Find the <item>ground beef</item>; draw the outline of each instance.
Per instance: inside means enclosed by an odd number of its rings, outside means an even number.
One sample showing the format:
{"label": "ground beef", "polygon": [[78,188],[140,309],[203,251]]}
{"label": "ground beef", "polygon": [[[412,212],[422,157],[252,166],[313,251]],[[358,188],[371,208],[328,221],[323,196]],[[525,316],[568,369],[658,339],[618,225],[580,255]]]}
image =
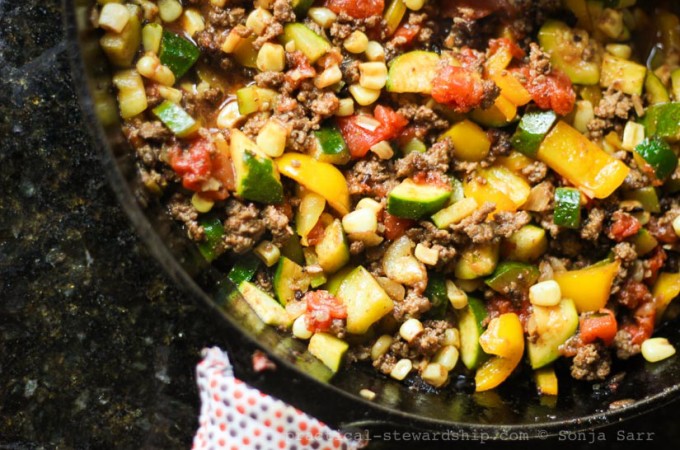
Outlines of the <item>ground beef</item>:
{"label": "ground beef", "polygon": [[265,292],[273,296],[274,295],[273,284],[272,278],[268,270],[261,269],[256,272],[254,279],[255,284],[261,289]]}
{"label": "ground beef", "polygon": [[176,193],[168,202],[168,209],[172,217],[176,220],[182,222],[185,226],[189,238],[196,241],[201,241],[204,237],[204,228],[198,224],[198,212],[192,204],[189,197],[180,193]]}
{"label": "ground beef", "polygon": [[580,235],[583,239],[591,241],[596,241],[602,232],[606,216],[604,210],[599,208],[592,208],[589,212],[585,223],[581,229]]}
{"label": "ground beef", "polygon": [[531,184],[535,184],[539,183],[545,179],[548,173],[548,168],[546,164],[540,161],[533,161],[533,162],[524,168],[523,168],[521,172],[527,179]]}
{"label": "ground beef", "polygon": [[254,79],[258,87],[266,88],[271,89],[277,89],[283,85],[285,78],[285,74],[280,72],[266,71],[268,72],[261,72],[255,75]]}
{"label": "ground beef", "polygon": [[262,215],[266,228],[270,230],[273,238],[272,242],[276,245],[280,247],[286,243],[293,234],[293,230],[289,224],[290,219],[284,212],[283,207],[272,205],[268,205],[262,210]]}
{"label": "ground beef", "polygon": [[422,104],[412,103],[410,101],[399,108],[397,112],[410,121],[412,125],[416,126],[421,136],[425,136],[434,130],[444,130],[448,128],[450,124],[450,122],[440,116],[433,110],[427,106]]}
{"label": "ground beef", "polygon": [[283,25],[274,19],[269,21],[269,22],[261,35],[257,37],[253,43],[253,47],[258,50],[266,43],[272,40],[283,33]]}
{"label": "ground beef", "polygon": [[398,178],[404,178],[409,177],[418,172],[436,172],[442,174],[445,180],[447,175],[443,175],[448,171],[450,161],[449,150],[451,147],[450,140],[446,139],[437,143],[428,149],[425,153],[413,152],[404,157],[397,160],[394,166]]}
{"label": "ground beef", "polygon": [[390,374],[397,362],[397,358],[392,354],[388,352],[373,362],[373,367],[382,373],[386,375]]}
{"label": "ground beef", "polygon": [[352,238],[350,235],[350,240],[351,240],[349,249],[350,253],[350,254],[355,256],[360,254],[364,251],[366,247],[363,241],[357,240],[352,240]]}
{"label": "ground beef", "polygon": [[531,216],[525,211],[510,212],[504,211],[496,213],[492,222],[495,226],[495,235],[505,238],[509,238],[513,234],[531,221]]}
{"label": "ground beef", "polygon": [[392,187],[397,184],[394,174],[394,170],[390,161],[381,160],[377,156],[371,155],[366,158],[359,160],[349,170],[345,171],[345,175],[351,195],[367,196],[379,199],[385,197]]}
{"label": "ground beef", "polygon": [[227,8],[216,6],[212,4],[208,6],[208,14],[203,16],[206,18],[206,24],[221,28],[226,28],[230,29],[239,24],[245,23],[246,12],[244,8],[238,7],[231,7]]}
{"label": "ground beef", "polygon": [[360,78],[360,70],[359,68],[360,62],[356,60],[346,58],[341,63],[340,67],[342,74],[343,80],[349,85],[355,84],[359,82]]}
{"label": "ground beef", "polygon": [[407,235],[416,242],[421,243],[425,246],[438,250],[439,254],[439,264],[443,265],[451,261],[456,256],[456,247],[465,243],[467,241],[460,234],[453,233],[449,230],[442,230],[438,228],[430,221],[421,221],[418,227],[411,228],[407,231]]}
{"label": "ground beef", "polygon": [[495,237],[494,227],[491,222],[486,222],[487,216],[495,210],[495,206],[493,203],[487,202],[480,207],[470,216],[464,219],[459,223],[451,226],[452,230],[462,233],[468,237],[473,243],[481,244],[491,242]]}
{"label": "ground beef", "polygon": [[172,137],[172,132],[159,121],[145,121],[140,124],[139,130],[139,137],[147,141],[162,142],[166,141],[168,138]]}
{"label": "ground beef", "polygon": [[616,351],[617,358],[622,360],[626,360],[640,353],[641,349],[639,344],[633,344],[631,335],[626,329],[622,329],[617,331],[613,344]]}
{"label": "ground beef", "polygon": [[250,202],[245,203],[233,198],[229,198],[226,204],[226,219],[224,223],[224,228],[223,245],[226,251],[230,249],[239,255],[249,250],[260,240],[266,229],[265,222],[260,216],[260,210],[256,204]]}
{"label": "ground beef", "polygon": [[590,381],[603,380],[609,375],[611,368],[611,356],[609,351],[600,343],[588,344],[578,348],[576,355],[573,359],[571,369],[571,373],[572,377],[578,380],[585,380]]}
{"label": "ground beef", "polygon": [[293,10],[291,0],[275,0],[272,8],[274,17],[278,22],[284,23],[291,22],[295,22],[296,18],[295,14]]}
{"label": "ground beef", "polygon": [[548,75],[552,70],[550,59],[550,57],[547,53],[543,52],[539,45],[533,42],[530,44],[529,63],[529,67],[531,78],[541,75]]}
{"label": "ground beef", "polygon": [[624,264],[634,262],[637,258],[637,254],[634,245],[628,242],[621,242],[614,246],[613,251],[617,259],[620,259]]}
{"label": "ground beef", "polygon": [[408,318],[418,318],[432,307],[429,300],[415,289],[409,288],[403,301],[394,301],[394,308],[392,314],[395,319],[400,322]]}
{"label": "ground beef", "polygon": [[214,115],[219,106],[224,101],[224,94],[221,89],[214,87],[209,87],[209,88],[194,92],[190,90],[185,92],[182,100],[182,104],[187,113],[194,117],[210,117]]}
{"label": "ground beef", "polygon": [[487,135],[491,142],[490,155],[493,157],[503,156],[507,156],[512,149],[511,139],[511,135],[509,132],[502,130],[493,128],[487,131]]}
{"label": "ground beef", "polygon": [[630,97],[622,92],[610,87],[604,94],[599,104],[594,108],[595,118],[589,122],[587,126],[591,137],[596,138],[604,136],[606,132],[613,129],[617,125],[628,120],[632,111],[634,110],[634,104]]}
{"label": "ground beef", "polygon": [[329,33],[334,46],[341,47],[344,40],[354,31],[358,30],[363,32],[370,30],[379,35],[375,37],[381,38],[385,28],[383,18],[379,15],[373,16],[363,19],[357,19],[344,12],[340,12],[337,16],[336,21],[330,26]]}
{"label": "ground beef", "polygon": [[632,164],[628,164],[631,170],[625,179],[622,185],[622,189],[630,190],[639,189],[650,185],[651,183],[649,177]]}
{"label": "ground beef", "polygon": [[147,97],[147,108],[151,109],[157,106],[165,100],[160,93],[160,86],[158,83],[152,82],[148,80],[144,80],[146,97]]}
{"label": "ground beef", "polygon": [[441,347],[443,343],[446,329],[450,328],[450,326],[446,321],[438,320],[431,320],[423,322],[424,328],[423,332],[413,339],[409,344],[410,347],[416,350],[419,356],[430,356],[437,352]]}
{"label": "ground beef", "polygon": [[270,115],[266,112],[257,112],[249,115],[248,118],[242,128],[243,133],[244,133],[254,140],[260,131],[270,119]]}
{"label": "ground beef", "polygon": [[639,305],[652,301],[653,299],[652,295],[646,285],[640,282],[628,279],[617,294],[616,299],[618,303],[627,308],[632,310],[636,309]]}

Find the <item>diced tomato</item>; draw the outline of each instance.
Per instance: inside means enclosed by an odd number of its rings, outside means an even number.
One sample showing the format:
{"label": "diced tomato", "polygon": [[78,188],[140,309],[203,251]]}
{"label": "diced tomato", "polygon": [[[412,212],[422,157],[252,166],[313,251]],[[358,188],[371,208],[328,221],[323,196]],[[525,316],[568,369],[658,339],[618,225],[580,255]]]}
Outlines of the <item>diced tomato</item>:
{"label": "diced tomato", "polygon": [[650,271],[650,276],[645,278],[646,282],[651,285],[655,282],[658,275],[658,273],[663,266],[667,258],[666,253],[661,246],[657,246],[652,256],[648,260],[648,267]]}
{"label": "diced tomato", "polygon": [[580,336],[582,344],[588,344],[598,339],[602,340],[606,345],[610,345],[613,341],[618,330],[617,321],[612,311],[608,309],[602,309],[596,313],[593,313],[581,316],[580,321]]}
{"label": "diced tomato", "polygon": [[311,66],[307,57],[300,51],[295,51],[290,54],[293,64],[293,68],[286,72],[285,76],[288,83],[297,88],[303,80],[315,77],[316,75],[316,70]]}
{"label": "diced tomato", "polygon": [[389,240],[395,240],[404,235],[408,229],[412,227],[415,223],[415,220],[400,218],[392,215],[385,211],[383,211],[383,222],[385,229],[384,236]]}
{"label": "diced tomato", "polygon": [[303,299],[306,302],[307,308],[305,315],[305,319],[307,327],[310,331],[317,332],[325,332],[329,330],[334,319],[344,319],[348,316],[346,308],[337,297],[324,290],[312,291],[306,293]]}
{"label": "diced tomato", "polygon": [[324,236],[325,229],[323,224],[320,219],[310,231],[307,236],[307,241],[310,246],[314,246],[321,242]]}
{"label": "diced tomato", "polygon": [[664,221],[658,220],[660,218],[652,217],[647,227],[649,232],[660,242],[666,244],[673,244],[678,241],[678,237],[673,228],[672,223]]}
{"label": "diced tomato", "polygon": [[652,297],[648,287],[645,284],[629,279],[621,288],[617,296],[618,302],[622,305],[632,310],[636,308],[641,304],[652,300]]}
{"label": "diced tomato", "polygon": [[401,132],[397,138],[398,145],[403,147],[405,145],[410,141],[415,138],[422,139],[426,136],[428,129],[427,127],[418,125],[409,125]]}
{"label": "diced tomato", "polygon": [[641,227],[640,223],[636,218],[629,214],[625,213],[614,213],[613,217],[614,221],[610,227],[609,234],[612,238],[618,242],[622,241],[629,237],[633,236],[638,233]]}
{"label": "diced tomato", "polygon": [[356,19],[364,19],[373,16],[382,14],[384,7],[384,0],[326,0],[324,5],[334,12],[338,14],[343,12]]}
{"label": "diced tomato", "polygon": [[561,115],[567,115],[572,111],[575,104],[576,96],[572,86],[571,80],[563,73],[555,68],[550,74],[532,79],[528,67],[523,67],[520,71],[524,77],[528,81],[525,86],[530,93],[534,101],[539,108],[547,110],[550,109]]}
{"label": "diced tomato", "polygon": [[254,371],[258,373],[268,370],[276,370],[276,364],[269,359],[266,354],[259,350],[255,350],[252,356],[252,367]]}
{"label": "diced tomato", "polygon": [[514,42],[507,38],[499,38],[497,39],[493,39],[489,41],[489,54],[492,55],[496,53],[499,49],[503,48],[507,48],[512,56],[517,59],[523,59],[526,55],[525,51],[521,48]]}
{"label": "diced tomato", "polygon": [[[169,153],[171,167],[182,179],[182,184],[184,188],[197,192],[201,192],[202,196],[214,200],[223,200],[229,196],[228,187],[233,189],[234,183],[233,168],[230,159],[220,151],[214,151],[211,143],[204,139],[196,139],[187,151],[183,151],[178,148],[173,149]],[[218,190],[203,190],[203,184],[211,178],[219,182]]]}
{"label": "diced tomato", "polygon": [[441,68],[438,72],[433,81],[433,86],[431,92],[432,97],[436,102],[447,105],[460,113],[465,113],[477,107],[482,103],[484,96],[484,86],[481,77],[477,73],[462,67],[456,67],[447,65]]}
{"label": "diced tomato", "polygon": [[360,158],[366,155],[366,154],[372,146],[384,140],[394,139],[401,133],[408,123],[408,120],[401,115],[390,108],[380,105],[374,109],[374,117],[381,125],[374,130],[369,130],[361,126],[357,115],[340,118],[337,121],[341,132],[347,144],[351,154],[355,158]]}
{"label": "diced tomato", "polygon": [[631,342],[635,345],[639,345],[647,339],[651,337],[653,333],[656,315],[655,307],[653,302],[648,302],[637,308],[634,314],[635,323],[630,323],[622,327],[631,334]]}
{"label": "diced tomato", "polygon": [[401,47],[410,45],[417,36],[421,29],[420,25],[417,25],[408,23],[404,23],[398,27],[393,36],[393,40],[396,45],[403,46]]}

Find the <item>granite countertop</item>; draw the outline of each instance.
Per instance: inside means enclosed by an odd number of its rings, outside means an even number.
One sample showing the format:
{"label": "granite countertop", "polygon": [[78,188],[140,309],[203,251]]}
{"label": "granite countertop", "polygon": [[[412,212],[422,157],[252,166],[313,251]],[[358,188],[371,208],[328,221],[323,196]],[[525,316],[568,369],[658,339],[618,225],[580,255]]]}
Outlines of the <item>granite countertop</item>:
{"label": "granite countertop", "polygon": [[[198,398],[193,376],[201,347],[222,343],[229,335],[207,308],[188,296],[167,277],[139,240],[115,198],[81,120],[72,84],[61,19],[61,3],[57,0],[0,0],[0,449],[57,448],[188,448],[197,423]],[[653,432],[654,445],[679,441],[677,404],[603,431],[612,449],[625,446],[616,440],[617,430]],[[600,435],[582,435],[581,445]]]}

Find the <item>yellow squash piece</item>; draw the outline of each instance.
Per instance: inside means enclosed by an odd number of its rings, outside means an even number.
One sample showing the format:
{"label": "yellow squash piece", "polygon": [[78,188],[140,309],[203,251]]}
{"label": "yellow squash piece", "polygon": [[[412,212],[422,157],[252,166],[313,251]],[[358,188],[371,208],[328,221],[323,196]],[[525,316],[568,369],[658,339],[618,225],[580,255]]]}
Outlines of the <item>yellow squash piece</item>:
{"label": "yellow squash piece", "polygon": [[656,317],[657,323],[661,321],[663,314],[670,302],[680,295],[680,273],[668,273],[664,272],[660,273],[654,286],[652,292],[656,307]]}
{"label": "yellow squash piece", "polygon": [[[495,203],[496,211],[507,211],[514,212],[525,203],[529,196],[531,191],[529,184],[521,177],[517,175],[506,167],[498,165],[485,169],[477,170],[476,176],[464,184],[464,193],[466,197],[474,198],[480,206],[487,202]],[[486,183],[480,183],[479,178],[486,180]]]}
{"label": "yellow squash piece", "polygon": [[624,163],[616,159],[601,149],[574,128],[561,120],[546,137],[538,150],[537,158],[582,190],[587,196],[603,199],[612,194],[623,182],[630,170]]}
{"label": "yellow squash piece", "polygon": [[517,341],[516,318],[514,314],[504,314],[490,321],[488,327],[480,337],[479,342],[485,353],[505,358],[514,358],[518,351],[523,351],[523,342],[520,347],[520,342]]}
{"label": "yellow squash piece", "polygon": [[296,153],[288,153],[275,160],[280,173],[294,180],[306,188],[324,197],[332,208],[336,210],[342,217],[350,211],[350,205],[349,190],[345,179],[343,175],[334,165],[318,161],[309,155]]}
{"label": "yellow squash piece", "polygon": [[347,308],[346,328],[348,333],[355,334],[364,334],[376,322],[394,309],[394,303],[375,278],[364,268],[360,266],[347,275],[337,290],[337,296]]}
{"label": "yellow squash piece", "polygon": [[554,370],[552,367],[545,367],[534,371],[534,378],[537,388],[539,395],[547,395],[554,396],[558,395],[558,380]]}
{"label": "yellow squash piece", "polygon": [[450,138],[454,148],[454,156],[459,159],[466,161],[477,162],[483,160],[489,153],[491,146],[491,142],[484,130],[476,124],[467,119],[455,124],[446,131],[439,139]]}
{"label": "yellow squash piece", "polygon": [[[491,76],[491,80],[500,88],[502,97],[504,97],[516,106],[524,106],[532,100],[532,96],[516,78],[508,73],[506,74],[496,74]],[[507,113],[513,116],[507,119],[509,120],[515,116],[512,113],[512,109],[509,108]]]}
{"label": "yellow squash piece", "polygon": [[323,362],[333,373],[337,372],[340,367],[343,357],[350,346],[344,341],[332,335],[325,333],[316,333],[311,338],[309,342],[308,349],[311,354]]}
{"label": "yellow squash piece", "polygon": [[507,341],[507,345],[503,345],[503,354],[509,355],[507,357],[495,356],[488,360],[477,370],[475,378],[477,392],[487,391],[496,387],[506,380],[515,369],[520,362],[524,352],[524,340],[523,329],[519,317],[514,313],[507,313],[500,316],[496,319],[500,322],[497,326],[497,329]]}
{"label": "yellow squash piece", "polygon": [[619,261],[605,264],[596,264],[583,269],[556,273],[554,275],[554,280],[560,285],[562,297],[573,300],[579,313],[586,312],[597,311],[605,306],[609,298],[612,284],[618,272],[620,265]]}

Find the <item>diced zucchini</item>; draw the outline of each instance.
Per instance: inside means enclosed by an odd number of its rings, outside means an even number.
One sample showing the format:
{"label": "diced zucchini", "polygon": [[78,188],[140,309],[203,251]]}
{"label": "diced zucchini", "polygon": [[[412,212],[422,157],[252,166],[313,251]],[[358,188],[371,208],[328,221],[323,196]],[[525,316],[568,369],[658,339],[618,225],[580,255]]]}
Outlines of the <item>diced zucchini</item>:
{"label": "diced zucchini", "polygon": [[460,333],[460,357],[464,364],[468,369],[473,370],[485,359],[485,355],[479,343],[479,339],[484,331],[483,324],[487,316],[487,312],[485,306],[481,300],[473,297],[468,297],[468,305],[463,309],[459,311],[458,322],[458,326]]}
{"label": "diced zucchini", "polygon": [[678,164],[678,158],[668,143],[666,143],[663,139],[656,137],[647,138],[635,148],[635,152],[643,158],[645,162],[653,168],[658,179],[662,180],[666,178],[674,172]]}
{"label": "diced zucchini", "polygon": [[242,115],[247,115],[256,112],[266,111],[272,109],[275,105],[278,95],[276,91],[255,86],[247,86],[236,91],[236,95],[239,112]]}
{"label": "diced zucchini", "polygon": [[465,161],[477,162],[483,160],[489,153],[491,146],[491,142],[485,131],[475,123],[467,119],[452,126],[438,139],[449,138],[454,148],[453,152],[455,158]]}
{"label": "diced zucchini", "polygon": [[429,184],[420,184],[416,183],[410,179],[406,179],[389,193],[387,203],[387,211],[394,216],[416,220],[440,210],[445,204],[450,197],[451,189],[449,186],[445,186]]}
{"label": "diced zucchini", "polygon": [[486,285],[498,292],[506,295],[512,292],[524,291],[528,291],[529,287],[535,284],[541,274],[536,266],[519,262],[503,262],[497,267],[492,276],[485,281]]}
{"label": "diced zucchini", "polygon": [[548,365],[560,356],[559,347],[568,339],[575,334],[579,323],[579,317],[574,302],[570,299],[563,299],[558,306],[550,307],[533,306],[533,311],[530,317],[530,328],[535,330],[538,339],[529,340],[527,350],[531,367],[537,369]]}
{"label": "diced zucchini", "polygon": [[653,105],[661,103],[667,103],[671,101],[668,91],[661,80],[652,71],[648,71],[645,81],[645,90],[649,104]]}
{"label": "diced zucchini", "polygon": [[386,88],[387,92],[404,93],[413,93],[430,94],[433,81],[436,75],[440,57],[436,53],[423,51],[412,51],[399,56],[392,61],[389,68],[388,77]]}
{"label": "diced zucchini", "polygon": [[307,13],[307,12],[314,2],[314,0],[292,0],[291,5],[296,15],[296,18],[301,21]]}
{"label": "diced zucchini", "polygon": [[646,228],[641,228],[635,236],[630,239],[630,242],[634,245],[636,252],[639,256],[643,256],[649,253],[655,249],[658,245],[658,241],[651,234]]}
{"label": "diced zucchini", "polygon": [[450,303],[447,294],[446,279],[443,274],[436,272],[432,272],[428,274],[428,280],[427,287],[424,294],[429,300],[431,304],[431,308],[427,313],[427,317],[434,319],[443,319],[446,315],[447,310]]}
{"label": "diced zucchini", "polygon": [[464,250],[461,255],[455,266],[455,276],[460,279],[469,280],[489,275],[493,273],[498,262],[499,248],[497,244],[489,243],[491,244],[476,244]]}
{"label": "diced zucchini", "polygon": [[[303,252],[305,260],[305,264],[308,266],[319,266],[318,258],[314,250],[310,248],[304,248]],[[317,273],[311,274],[310,286],[313,288],[316,288],[326,283],[327,278],[322,270]]]}
{"label": "diced zucchini", "polygon": [[346,307],[347,311],[346,329],[350,334],[365,334],[373,324],[393,310],[394,303],[381,286],[366,269],[360,266],[348,275],[338,289],[337,296]]}
{"label": "diced zucchini", "polygon": [[[531,188],[524,178],[514,173],[506,167],[498,165],[494,165],[486,169],[481,169],[477,171],[477,175],[486,180],[486,185],[495,190],[501,193],[511,200],[516,209],[525,203],[531,192]],[[482,205],[486,199],[482,198],[475,198],[478,204]]]}
{"label": "diced zucchini", "polygon": [[315,333],[309,341],[308,350],[311,354],[320,360],[334,373],[339,370],[343,357],[349,347],[348,343],[332,335],[325,333]]}
{"label": "diced zucchini", "polygon": [[538,38],[541,48],[551,55],[551,62],[568,76],[574,84],[595,85],[600,81],[600,67],[598,61],[585,61],[584,54],[590,44],[590,39],[585,31],[575,31],[562,22],[554,20],[549,20],[540,29]]}
{"label": "diced zucchini", "polygon": [[343,230],[342,224],[339,219],[335,219],[331,224],[326,227],[323,238],[319,244],[317,244],[315,248],[319,263],[323,269],[325,273],[330,274],[335,272],[344,266],[348,262],[350,257],[347,239]]}
{"label": "diced zucchini", "polygon": [[296,234],[292,234],[286,242],[281,248],[281,255],[286,257],[291,260],[300,265],[304,264],[304,256],[302,247],[299,236]]}
{"label": "diced zucchini", "polygon": [[109,60],[114,66],[121,67],[130,67],[142,41],[141,22],[140,18],[137,13],[139,9],[136,5],[129,5],[130,15],[128,22],[120,33],[115,33],[110,31],[106,32],[100,40],[100,45]]}
{"label": "diced zucchini", "polygon": [[580,203],[581,195],[577,189],[571,188],[557,188],[555,191],[555,202],[553,222],[557,225],[569,228],[579,228],[581,220],[581,207]]}
{"label": "diced zucchini", "polygon": [[290,42],[294,42],[296,50],[301,51],[307,58],[312,65],[313,63],[330,50],[331,46],[329,42],[302,23],[289,23],[284,26],[284,32],[282,36],[282,41],[284,45]]}
{"label": "diced zucchini", "polygon": [[155,115],[177,136],[181,138],[188,137],[198,131],[199,125],[182,107],[168,100],[166,100],[152,110]]}
{"label": "diced zucchini", "polygon": [[209,219],[203,219],[198,223],[204,228],[204,239],[198,246],[201,253],[205,259],[209,262],[213,261],[218,256],[217,247],[221,240],[224,233],[223,223],[217,218],[211,218]]}
{"label": "diced zucchini", "polygon": [[331,294],[336,295],[342,283],[348,275],[354,271],[358,267],[350,264],[345,266],[330,276],[328,280],[325,284],[323,288]]}
{"label": "diced zucchini", "polygon": [[161,63],[171,69],[177,79],[181,78],[193,65],[198,59],[200,55],[200,51],[196,45],[174,33],[164,29],[161,41],[159,57]]}
{"label": "diced zucchini", "polygon": [[647,136],[651,136],[656,135],[671,142],[675,142],[680,141],[680,102],[676,102],[654,105],[648,107],[645,115],[641,121],[645,128]]}
{"label": "diced zucchini", "polygon": [[680,273],[661,272],[659,275],[652,290],[652,295],[655,300],[656,318],[656,324],[660,323],[665,311],[670,303],[680,295]]}
{"label": "diced zucchini", "polygon": [[516,116],[516,106],[502,96],[499,96],[493,105],[487,109],[477,108],[472,111],[469,115],[470,119],[483,126],[490,128],[503,128],[515,122]]}
{"label": "diced zucchini", "polygon": [[347,145],[340,131],[335,127],[324,127],[314,132],[315,141],[312,156],[319,161],[329,163],[336,165],[343,165],[348,163],[351,158]]}
{"label": "diced zucchini", "polygon": [[236,261],[226,276],[235,286],[239,286],[242,282],[251,280],[256,273],[262,261],[251,253],[248,253]]}
{"label": "diced zucchini", "polygon": [[503,257],[514,261],[529,262],[537,260],[547,251],[548,243],[545,230],[543,228],[533,225],[525,225],[508,238],[503,240],[501,250]]}
{"label": "diced zucchini", "polygon": [[287,328],[291,326],[293,321],[288,312],[275,300],[255,285],[247,281],[242,281],[238,288],[243,297],[257,315],[265,324]]}
{"label": "diced zucchini", "polygon": [[250,140],[246,135],[234,128],[231,132],[231,143],[230,148],[236,180],[236,194],[245,199],[270,204],[280,204],[283,200],[283,189],[278,172],[272,160],[260,152],[255,143]]}
{"label": "diced zucchini", "polygon": [[531,157],[535,157],[541,143],[556,122],[557,116],[555,112],[551,110],[546,111],[536,110],[531,110],[526,112],[520,121],[517,129],[511,140],[513,147],[520,152]]}
{"label": "diced zucchini", "polygon": [[638,201],[646,211],[653,213],[657,213],[661,212],[660,203],[656,189],[652,186],[648,186],[641,188],[623,192],[624,200],[631,200]]}
{"label": "diced zucchini", "polygon": [[273,279],[273,284],[274,292],[279,302],[285,306],[289,301],[294,300],[297,292],[306,292],[310,284],[310,278],[300,265],[284,256],[282,256],[279,260]]}
{"label": "diced zucchini", "polygon": [[301,200],[295,217],[296,233],[300,236],[302,246],[308,246],[307,236],[317,224],[321,215],[324,211],[326,205],[326,201],[323,196],[312,191],[304,190],[299,196]]}
{"label": "diced zucchini", "polygon": [[385,11],[384,15],[384,19],[386,26],[388,36],[393,35],[399,26],[407,10],[406,6],[402,0],[392,0],[389,5]]}
{"label": "diced zucchini", "polygon": [[450,225],[459,223],[464,219],[474,213],[478,206],[477,201],[472,198],[464,198],[441,210],[432,216],[432,219],[436,226],[441,229],[447,229]]}
{"label": "diced zucchini", "polygon": [[602,69],[600,81],[600,85],[605,88],[613,87],[618,90],[630,95],[641,95],[643,90],[647,73],[646,67],[637,63],[619,58],[609,54],[605,54],[602,65]]}

